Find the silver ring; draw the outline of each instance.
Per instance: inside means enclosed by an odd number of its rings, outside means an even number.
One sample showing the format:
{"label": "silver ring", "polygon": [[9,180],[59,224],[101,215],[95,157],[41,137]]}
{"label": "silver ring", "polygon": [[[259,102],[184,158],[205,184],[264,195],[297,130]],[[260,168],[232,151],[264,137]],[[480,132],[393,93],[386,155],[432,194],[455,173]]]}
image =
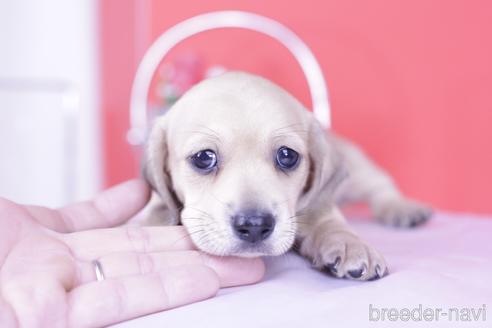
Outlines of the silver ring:
{"label": "silver ring", "polygon": [[101,281],[105,280],[105,278],[101,263],[97,260],[93,260],[92,263],[94,267],[96,278],[97,281]]}

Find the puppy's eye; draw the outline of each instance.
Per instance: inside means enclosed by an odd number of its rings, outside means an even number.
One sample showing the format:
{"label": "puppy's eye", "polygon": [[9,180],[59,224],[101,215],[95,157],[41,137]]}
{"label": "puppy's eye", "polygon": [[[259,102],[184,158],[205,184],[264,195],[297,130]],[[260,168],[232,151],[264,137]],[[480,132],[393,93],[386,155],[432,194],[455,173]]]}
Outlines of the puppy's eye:
{"label": "puppy's eye", "polygon": [[213,151],[209,149],[205,149],[207,150],[202,150],[198,152],[191,156],[191,162],[194,167],[202,171],[209,171],[213,169],[217,164],[217,157],[214,151]]}
{"label": "puppy's eye", "polygon": [[276,161],[278,166],[282,169],[287,169],[287,170],[295,168],[299,160],[299,154],[295,151],[294,150],[284,146],[278,149],[276,157]]}

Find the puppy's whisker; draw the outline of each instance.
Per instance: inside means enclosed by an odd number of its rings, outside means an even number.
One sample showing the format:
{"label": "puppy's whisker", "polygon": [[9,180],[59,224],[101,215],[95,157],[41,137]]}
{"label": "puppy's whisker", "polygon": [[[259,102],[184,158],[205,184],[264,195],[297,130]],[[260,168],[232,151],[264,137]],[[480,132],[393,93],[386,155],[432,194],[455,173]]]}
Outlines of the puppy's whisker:
{"label": "puppy's whisker", "polygon": [[173,246],[187,238],[190,238],[192,240],[191,236],[194,234],[200,233],[204,231],[203,229],[198,230],[200,231],[196,231],[190,232],[186,231],[186,234],[183,236],[173,241],[175,242],[171,243],[171,246]]}
{"label": "puppy's whisker", "polygon": [[[224,235],[225,229],[219,229],[217,230],[211,231],[201,236],[197,242],[201,247],[207,246],[206,248],[211,249],[207,252],[214,254],[216,256],[225,256],[231,253],[229,249],[225,247],[219,248],[219,244],[218,244],[212,241],[217,240],[217,239],[222,240],[226,239]],[[214,239],[209,237],[214,236]],[[225,251],[229,250],[229,252]]]}
{"label": "puppy's whisker", "polygon": [[201,244],[208,243],[208,238],[212,233],[213,235],[214,231],[209,231],[209,232],[199,237],[199,239],[197,241],[198,244]]}
{"label": "puppy's whisker", "polygon": [[206,220],[206,218],[198,217],[183,217],[182,216],[181,221],[194,220],[202,220],[200,221]]}
{"label": "puppy's whisker", "polygon": [[295,219],[292,221],[301,222],[296,219],[301,219],[307,216],[306,214],[297,214],[295,215],[294,215],[290,217],[286,218],[289,219]]}
{"label": "puppy's whisker", "polygon": [[291,221],[290,222],[298,223],[303,224],[301,223],[306,223],[308,222],[301,221],[299,220],[301,219],[296,216],[292,217],[286,218]]}
{"label": "puppy's whisker", "polygon": [[206,227],[211,227],[214,225],[212,224],[208,223],[210,224],[204,224],[194,225],[193,227],[201,228]]}
{"label": "puppy's whisker", "polygon": [[203,214],[204,215],[212,219],[214,219],[213,216],[206,212],[198,208],[190,206],[185,207],[196,211]]}
{"label": "puppy's whisker", "polygon": [[197,208],[190,206],[186,206],[186,207],[201,213],[205,216],[207,217],[205,218],[201,218],[205,220],[208,219],[210,219],[215,222],[220,221],[224,221],[228,219],[226,219],[218,218],[218,220],[210,214],[198,208]]}
{"label": "puppy's whisker", "polygon": [[295,233],[296,232],[295,229],[289,229],[284,231],[283,231],[281,235],[281,237],[288,236],[293,236]]}
{"label": "puppy's whisker", "polygon": [[293,215],[289,217],[288,218],[288,219],[293,218],[306,216],[308,214],[297,214]]}

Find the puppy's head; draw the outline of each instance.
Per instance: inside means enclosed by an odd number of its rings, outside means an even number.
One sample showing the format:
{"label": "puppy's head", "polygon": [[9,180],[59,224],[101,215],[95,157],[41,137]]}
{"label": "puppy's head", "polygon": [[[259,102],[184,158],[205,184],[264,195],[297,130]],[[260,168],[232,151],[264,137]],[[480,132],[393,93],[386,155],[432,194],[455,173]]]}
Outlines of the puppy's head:
{"label": "puppy's head", "polygon": [[324,132],[312,115],[294,98],[281,88],[262,78],[245,73],[233,72],[200,83],[183,96],[167,114],[156,120],[149,138],[144,173],[147,179],[176,218],[182,222],[197,247],[210,254],[243,256],[276,255],[286,252],[293,244],[300,215],[308,215],[309,211],[318,208],[320,203],[327,202],[337,174],[336,155],[327,140]]}

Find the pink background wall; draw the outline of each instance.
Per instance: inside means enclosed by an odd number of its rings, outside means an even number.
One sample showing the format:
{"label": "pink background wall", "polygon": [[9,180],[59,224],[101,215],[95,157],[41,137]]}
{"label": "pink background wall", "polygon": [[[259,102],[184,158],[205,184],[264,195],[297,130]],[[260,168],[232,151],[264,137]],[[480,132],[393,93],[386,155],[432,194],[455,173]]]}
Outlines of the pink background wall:
{"label": "pink background wall", "polygon": [[[212,10],[237,9],[250,11],[274,18],[290,27],[311,47],[320,62],[330,88],[334,129],[358,143],[382,166],[390,171],[405,192],[440,208],[453,210],[492,213],[491,185],[492,179],[492,59],[492,1],[438,0],[388,1],[381,0],[269,1],[182,0],[178,1],[136,0],[105,0],[101,3],[102,87],[105,126],[106,182],[110,185],[135,175],[137,165],[125,140],[128,123],[129,92],[136,65],[149,44],[167,28],[188,17]],[[309,106],[308,91],[301,72],[285,49],[265,37],[246,31],[215,31],[185,42],[173,54],[182,54],[190,49],[203,55],[208,64],[218,63],[227,67],[259,73],[281,84]]]}

